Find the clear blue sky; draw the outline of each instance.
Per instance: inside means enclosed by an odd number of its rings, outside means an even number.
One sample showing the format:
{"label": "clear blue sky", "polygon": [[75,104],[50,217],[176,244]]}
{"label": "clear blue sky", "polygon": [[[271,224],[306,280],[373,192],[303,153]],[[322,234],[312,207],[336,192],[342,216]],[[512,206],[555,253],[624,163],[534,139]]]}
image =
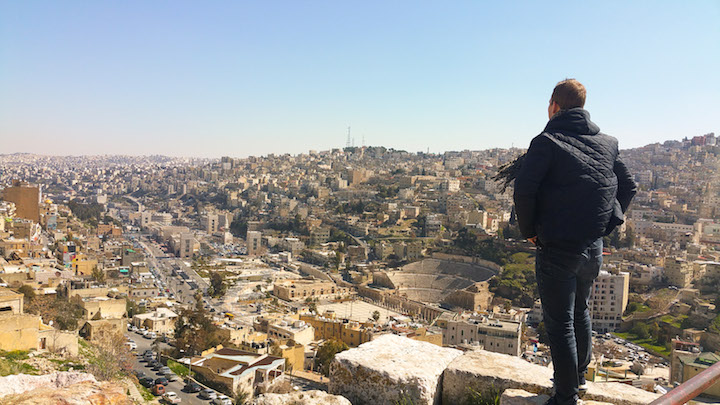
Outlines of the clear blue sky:
{"label": "clear blue sky", "polygon": [[603,131],[618,137],[623,148],[720,131],[720,1],[599,1],[595,2],[405,1],[24,1],[0,0],[0,153],[29,152],[48,154],[157,154],[212,157],[295,153],[345,146],[347,126],[351,125],[356,144],[379,145],[416,152],[524,146],[545,126],[548,99],[554,83],[569,76],[579,79],[588,89],[587,109]]}

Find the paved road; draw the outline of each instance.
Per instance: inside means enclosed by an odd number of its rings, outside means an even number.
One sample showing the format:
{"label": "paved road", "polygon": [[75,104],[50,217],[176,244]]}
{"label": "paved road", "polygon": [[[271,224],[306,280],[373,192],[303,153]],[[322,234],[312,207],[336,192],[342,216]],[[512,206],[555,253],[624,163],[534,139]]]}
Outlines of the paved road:
{"label": "paved road", "polygon": [[[163,280],[179,302],[190,304],[194,304],[194,296],[198,290],[190,287],[186,281],[194,281],[198,286],[202,293],[209,285],[191,268],[185,264],[183,260],[170,256],[159,248],[153,243],[144,237],[139,242],[148,254],[148,262],[158,270]],[[191,278],[184,280],[177,276],[172,275],[173,266],[177,266]]]}
{"label": "paved road", "polygon": [[[174,381],[170,382],[166,388],[166,391],[175,391],[181,399],[182,404],[191,404],[206,405],[210,404],[210,400],[204,400],[199,398],[197,393],[193,394],[182,391],[184,384],[181,378],[179,377]],[[152,341],[143,337],[137,333],[127,332],[126,335],[135,341],[137,345],[137,352],[142,353],[146,350],[151,348]],[[141,362],[139,357],[135,356],[133,366],[135,370],[142,371],[149,377],[157,378],[161,376],[147,366],[147,363]]]}

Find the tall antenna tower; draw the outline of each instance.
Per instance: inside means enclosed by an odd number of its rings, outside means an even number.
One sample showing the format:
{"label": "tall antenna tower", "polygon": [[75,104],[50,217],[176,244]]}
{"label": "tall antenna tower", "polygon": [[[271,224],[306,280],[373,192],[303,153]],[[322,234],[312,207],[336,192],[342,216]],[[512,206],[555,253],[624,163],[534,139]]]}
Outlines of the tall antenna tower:
{"label": "tall antenna tower", "polygon": [[351,141],[352,143],[351,134],[351,128],[349,125],[347,128],[347,134],[346,147],[351,147]]}
{"label": "tall antenna tower", "polygon": [[362,147],[365,147],[366,146],[365,141],[365,137],[363,133],[362,138]]}

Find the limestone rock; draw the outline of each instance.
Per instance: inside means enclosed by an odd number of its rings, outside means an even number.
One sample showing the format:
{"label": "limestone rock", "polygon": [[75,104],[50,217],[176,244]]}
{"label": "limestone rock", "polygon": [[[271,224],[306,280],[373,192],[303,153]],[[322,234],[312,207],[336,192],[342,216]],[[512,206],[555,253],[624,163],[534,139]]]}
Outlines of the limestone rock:
{"label": "limestone rock", "polygon": [[45,405],[49,404],[64,405],[95,405],[99,404],[108,405],[131,405],[132,403],[126,394],[126,388],[119,384],[108,382],[99,383],[90,381],[86,381],[67,386],[62,388],[40,388],[20,394],[10,395],[0,398],[0,405]]}
{"label": "limestone rock", "polygon": [[[549,395],[539,394],[533,394],[523,390],[513,389],[509,389],[504,391],[500,398],[500,405],[543,405],[549,399]],[[582,405],[614,405],[606,402],[589,401],[584,400]]]}
{"label": "limestone rock", "polygon": [[662,395],[650,392],[625,384],[612,382],[608,383],[597,382],[597,383],[588,382],[588,392],[583,397],[584,399],[608,402],[619,405],[633,405],[648,404]]}
{"label": "limestone rock", "polygon": [[298,405],[351,405],[349,400],[341,396],[332,395],[322,391],[316,390],[308,391],[294,392],[286,394],[264,394],[254,399],[252,405],[285,405],[289,404]]}
{"label": "limestone rock", "polygon": [[503,392],[500,398],[500,405],[543,405],[550,398],[548,395],[540,394],[534,394],[523,390],[515,389],[508,389]]}
{"label": "limestone rock", "polygon": [[4,377],[0,377],[0,397],[12,394],[19,394],[28,391],[33,391],[42,388],[48,388],[57,389],[82,382],[88,381],[97,383],[95,377],[91,374],[79,372],[56,372],[37,376],[23,374],[11,375]]}
{"label": "limestone rock", "polygon": [[[552,395],[552,369],[529,363],[518,357],[480,350],[468,352],[452,361],[445,371],[443,377],[442,396],[444,404],[452,404],[461,403],[474,392],[483,393],[502,392],[509,389],[520,389],[536,394]],[[588,392],[582,397],[586,401],[591,400],[608,402],[618,405],[637,405],[650,403],[660,395],[654,394],[628,385],[617,383],[594,383],[590,382]]]}
{"label": "limestone rock", "polygon": [[347,397],[354,405],[373,404],[412,403],[416,405],[439,403],[443,371],[451,361],[462,354],[459,350],[444,348],[425,342],[417,341],[404,337],[388,334],[349,350],[337,354],[330,368],[329,392]]}
{"label": "limestone rock", "polygon": [[518,357],[480,350],[467,352],[450,363],[443,376],[443,404],[451,404],[468,397],[473,391],[481,393],[502,392],[508,389],[519,389],[538,394],[552,395],[553,386],[551,381],[552,372],[549,368],[529,363]]}

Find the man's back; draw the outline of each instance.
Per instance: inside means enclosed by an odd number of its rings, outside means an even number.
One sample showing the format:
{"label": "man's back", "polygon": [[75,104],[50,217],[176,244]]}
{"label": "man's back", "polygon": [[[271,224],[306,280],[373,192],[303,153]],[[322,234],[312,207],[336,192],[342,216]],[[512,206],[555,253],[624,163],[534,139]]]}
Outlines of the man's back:
{"label": "man's back", "polygon": [[[548,123],[544,131],[533,140],[515,184],[515,200],[520,228],[525,236],[536,236],[544,245],[560,247],[572,251],[581,251],[593,240],[608,233],[617,223],[611,222],[611,218],[620,216],[633,194],[629,190],[635,188],[629,173],[618,157],[617,139],[601,133],[597,125],[592,122],[587,111],[580,107],[558,112]],[[623,197],[623,202],[615,197]],[[621,185],[619,190],[618,185],[619,177]]]}

